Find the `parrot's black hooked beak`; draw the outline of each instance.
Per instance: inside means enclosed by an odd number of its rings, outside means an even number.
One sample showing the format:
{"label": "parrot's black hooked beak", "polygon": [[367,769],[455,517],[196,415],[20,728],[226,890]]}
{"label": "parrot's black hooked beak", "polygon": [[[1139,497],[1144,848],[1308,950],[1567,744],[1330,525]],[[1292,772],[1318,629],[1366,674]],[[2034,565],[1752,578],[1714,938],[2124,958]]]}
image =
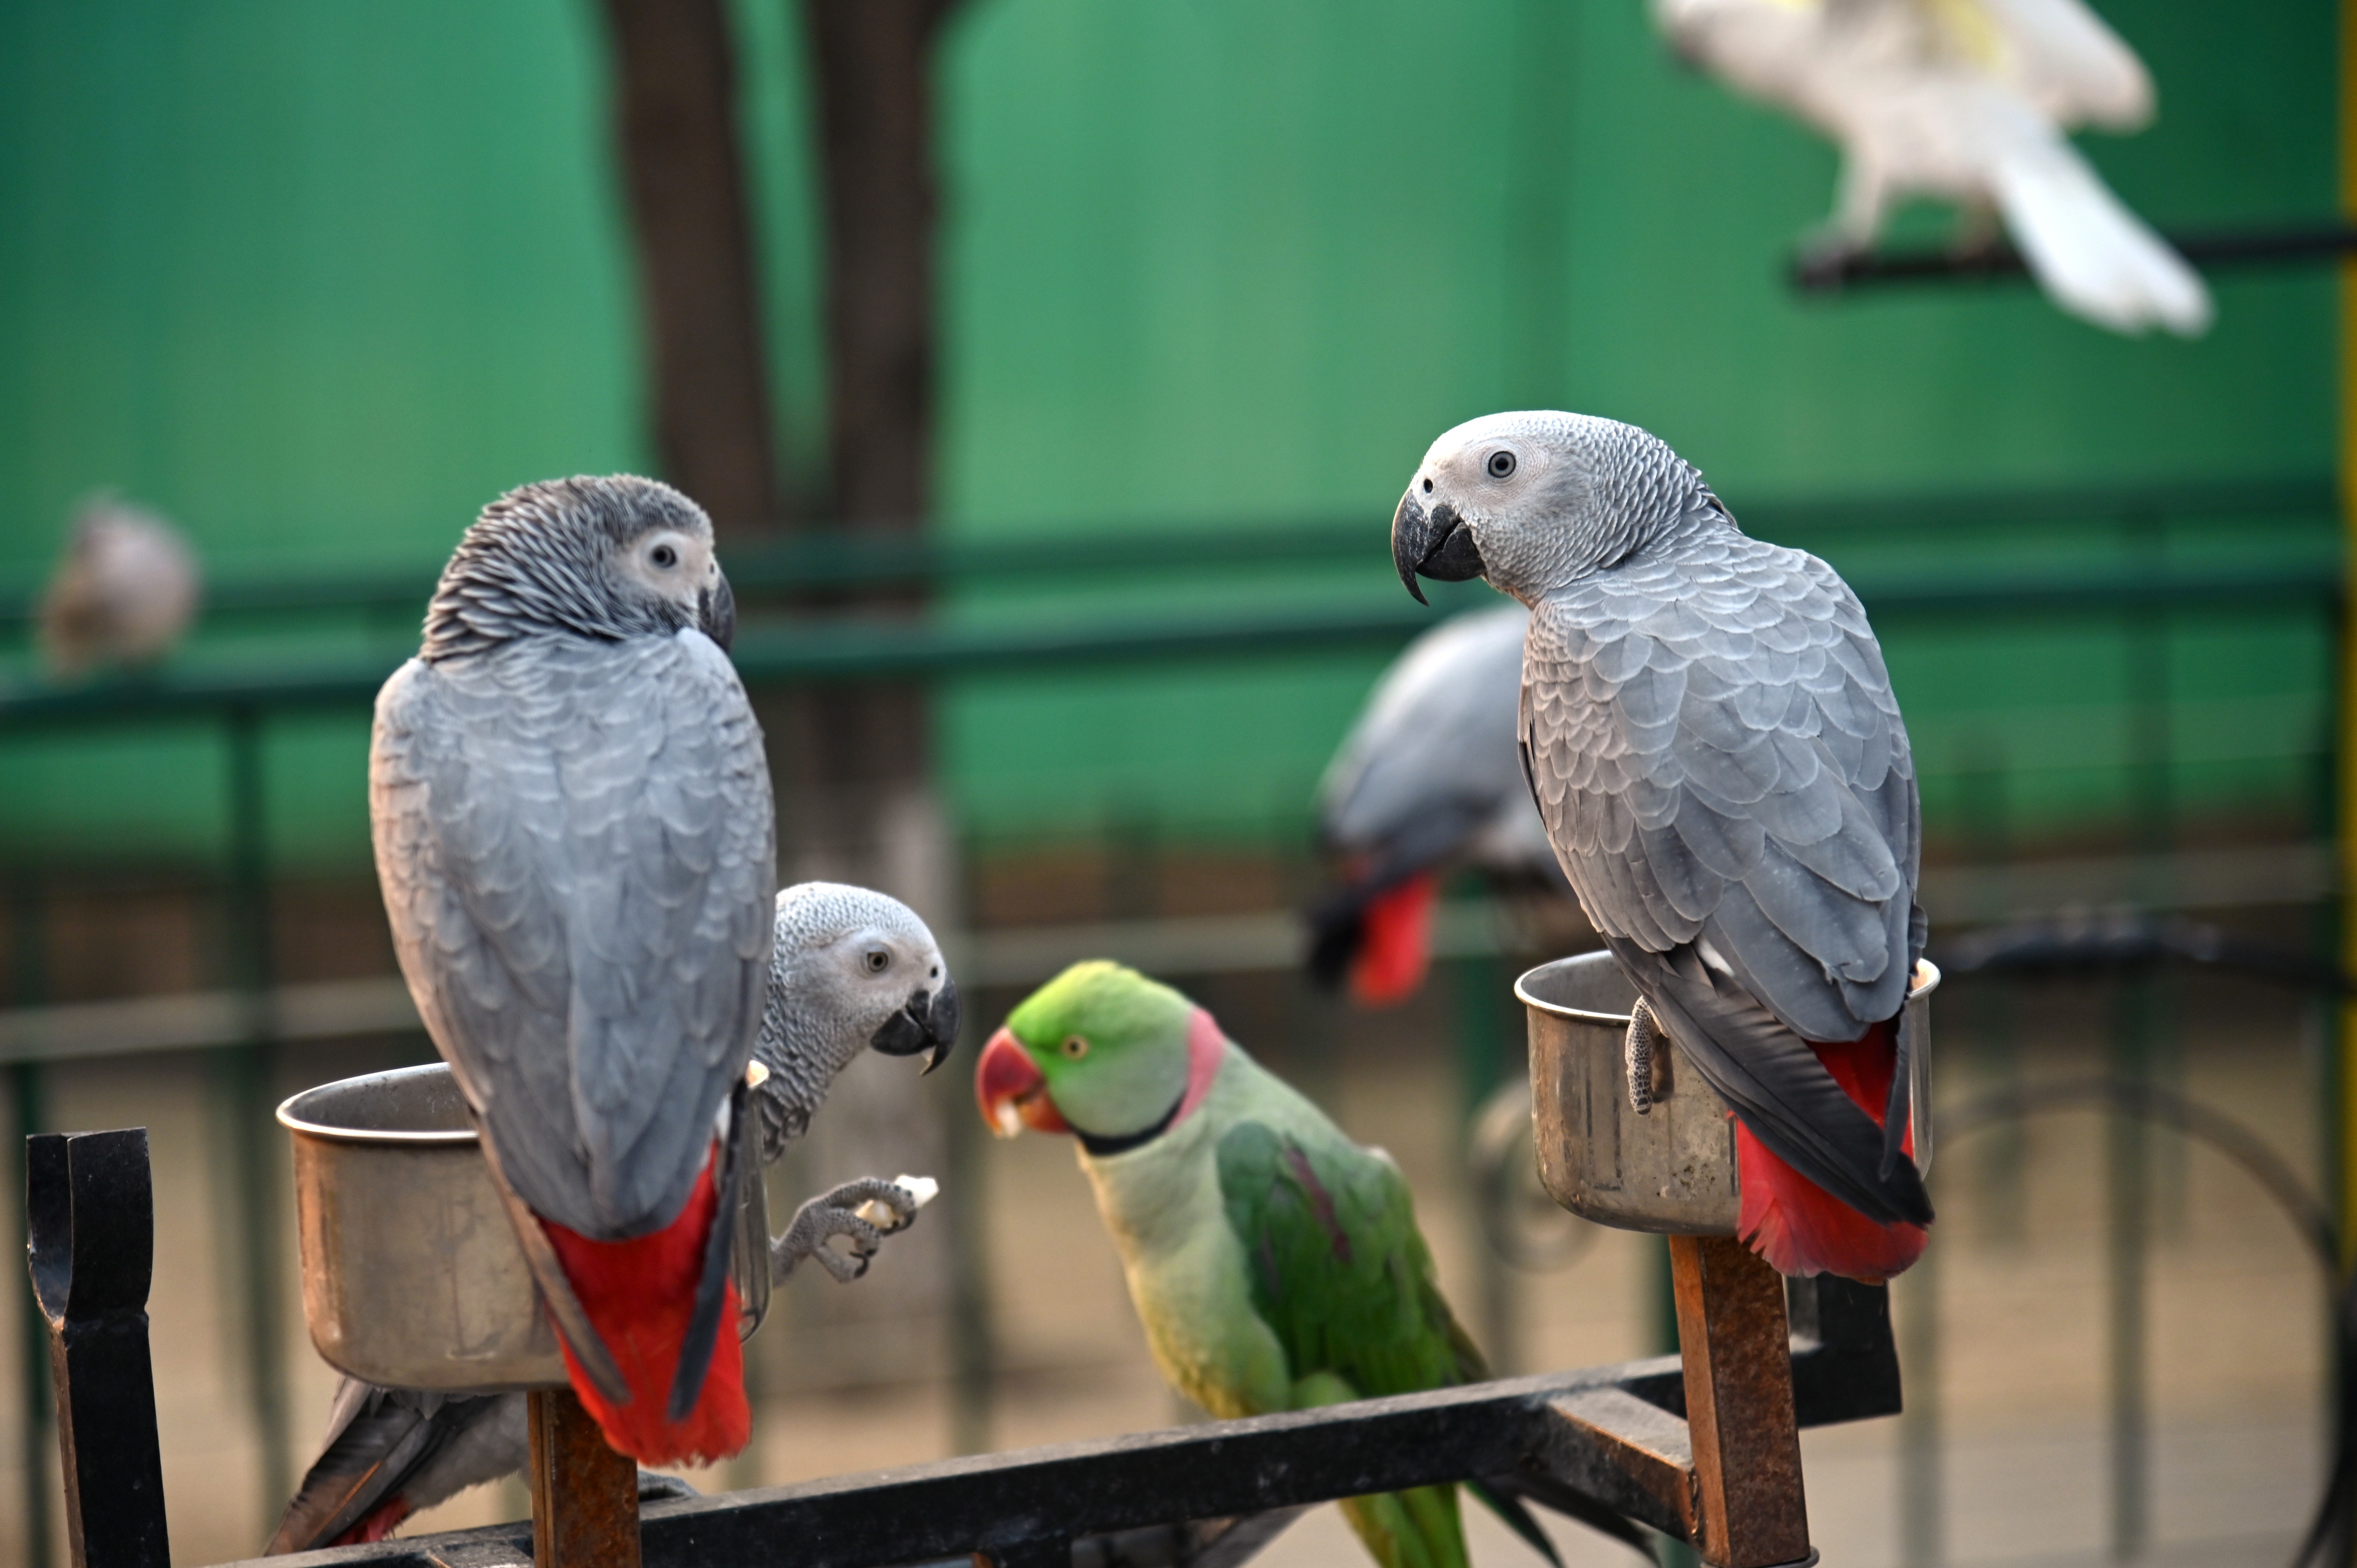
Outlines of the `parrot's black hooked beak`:
{"label": "parrot's black hooked beak", "polygon": [[916,990],[902,1008],[893,1014],[871,1038],[872,1048],[885,1055],[901,1057],[931,1052],[924,1072],[929,1074],[939,1068],[951,1053],[959,1034],[959,1001],[953,982],[945,978],[938,993]]}
{"label": "parrot's black hooked beak", "polygon": [[1471,530],[1449,502],[1443,501],[1427,514],[1413,487],[1404,496],[1394,516],[1392,533],[1394,560],[1403,583],[1418,603],[1428,603],[1415,578],[1419,575],[1439,581],[1466,581],[1483,575],[1485,568]]}
{"label": "parrot's black hooked beak", "polygon": [[698,612],[701,629],[726,652],[731,649],[737,620],[733,593],[725,574],[715,568],[713,585],[698,593]]}

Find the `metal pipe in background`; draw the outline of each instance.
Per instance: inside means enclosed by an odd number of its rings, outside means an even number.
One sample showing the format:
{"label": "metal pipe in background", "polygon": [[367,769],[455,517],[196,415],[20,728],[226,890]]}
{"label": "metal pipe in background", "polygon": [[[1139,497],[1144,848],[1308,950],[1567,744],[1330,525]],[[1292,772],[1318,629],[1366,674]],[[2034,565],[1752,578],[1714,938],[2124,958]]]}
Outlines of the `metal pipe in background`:
{"label": "metal pipe in background", "polygon": [[[2149,1263],[2153,1153],[2150,1133],[2140,1119],[2113,1118],[2107,1128],[2107,1347],[2110,1436],[2111,1559],[2123,1563],[2141,1557],[2148,1541],[2150,1519]],[[2127,628],[2126,701],[2129,714],[2132,823],[2146,867],[2137,902],[2147,908],[2167,908],[2166,858],[2175,838],[2169,621],[2168,607],[2156,602],[2130,608]],[[2169,979],[2149,965],[2126,978],[2116,995],[2111,1072],[2135,1084],[2149,1082],[2167,1027]],[[2139,568],[2157,571],[2166,563],[2166,525],[2158,513],[2128,518],[2124,539]]]}
{"label": "metal pipe in background", "polygon": [[1942,1325],[1937,1265],[1940,1248],[1927,1248],[1896,1291],[1900,1359],[1905,1370],[1906,1399],[1900,1427],[1900,1561],[1903,1568],[1940,1568],[1945,1560],[1945,1527],[1943,1416],[1940,1379]]}
{"label": "metal pipe in background", "polygon": [[226,931],[228,979],[245,1002],[247,1040],[213,1053],[216,1148],[231,1189],[225,1217],[236,1234],[226,1237],[219,1254],[242,1265],[223,1273],[231,1323],[242,1325],[248,1402],[259,1449],[257,1520],[262,1530],[277,1518],[293,1487],[286,1401],[277,1170],[278,1140],[273,1122],[274,1055],[269,1002],[273,971],[263,714],[257,705],[238,705],[225,714],[227,834]]}

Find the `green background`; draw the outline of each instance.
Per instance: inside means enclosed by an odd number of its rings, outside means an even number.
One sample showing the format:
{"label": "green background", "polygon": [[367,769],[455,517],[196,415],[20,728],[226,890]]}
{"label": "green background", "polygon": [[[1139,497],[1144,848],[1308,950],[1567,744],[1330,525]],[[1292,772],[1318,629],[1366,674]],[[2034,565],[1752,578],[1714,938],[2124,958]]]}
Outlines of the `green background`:
{"label": "green background", "polygon": [[[1704,468],[1722,495],[1860,576],[2110,559],[2157,547],[2184,561],[2330,563],[2336,524],[2323,509],[2259,525],[2187,514],[2133,535],[2104,519],[2012,526],[1910,508],[1903,498],[2070,488],[2325,480],[2334,466],[2334,293],[2321,267],[2217,274],[2218,326],[2201,342],[2112,338],[2010,284],[1802,300],[1781,281],[1784,258],[1831,205],[1835,158],[1813,135],[1678,67],[1649,33],[1639,0],[971,1],[942,60],[945,233],[940,527],[960,537],[1179,529],[1206,542],[1197,571],[959,590],[943,612],[980,622],[1084,621],[1129,610],[1390,601],[1384,529],[1400,485],[1435,434],[1500,406],[1557,404],[1644,424]],[[646,467],[633,288],[605,115],[605,45],[587,0],[382,6],[0,3],[0,580],[37,583],[77,497],[112,486],[180,520],[217,575],[433,565],[491,494],[553,472]],[[2299,817],[2326,732],[2324,628],[2298,612],[2181,618],[2157,645],[2110,616],[1883,626],[1924,769],[1933,834],[1953,827],[1972,779],[2001,768],[2023,831],[2096,836],[2117,828],[2134,783],[2123,697],[2163,646],[2181,808],[2229,825]],[[1383,656],[1366,651],[1196,667],[1119,668],[951,682],[937,711],[946,791],[968,832],[1005,842],[1146,820],[1177,836],[1247,842],[1301,832],[1310,786]],[[2250,8],[2147,0],[2101,7],[2154,71],[2163,109],[2149,132],[2083,144],[2122,196],[2163,228],[2228,228],[2328,218],[2333,209],[2335,10],[2319,0]],[[0,740],[0,851],[19,860],[208,854],[221,813],[218,742],[195,730]],[[795,490],[813,489],[822,418],[809,156],[795,20],[787,0],[735,5],[781,447]],[[364,714],[280,721],[268,746],[275,847],[288,865],[365,864]],[[1313,570],[1223,569],[1222,530],[1353,518],[1367,529],[1366,559]],[[316,623],[253,647],[296,660],[325,648],[398,649],[409,626]],[[1873,527],[1811,528],[1811,501],[1898,497]],[[1909,212],[1900,237],[1936,241],[1945,216]],[[200,654],[257,635],[221,626]]]}

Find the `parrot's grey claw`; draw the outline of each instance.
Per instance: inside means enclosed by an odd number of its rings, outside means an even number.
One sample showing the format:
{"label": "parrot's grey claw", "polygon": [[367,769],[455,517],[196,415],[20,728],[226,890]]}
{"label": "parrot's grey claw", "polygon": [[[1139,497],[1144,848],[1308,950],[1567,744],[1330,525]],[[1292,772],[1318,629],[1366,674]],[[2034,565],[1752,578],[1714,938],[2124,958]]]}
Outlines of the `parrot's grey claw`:
{"label": "parrot's grey claw", "polygon": [[1662,1037],[1657,1023],[1650,1008],[1641,998],[1633,1005],[1625,1045],[1628,1090],[1632,1108],[1640,1116],[1649,1114],[1656,1097],[1657,1048]]}
{"label": "parrot's grey claw", "polygon": [[694,1498],[702,1495],[697,1488],[681,1477],[650,1470],[642,1466],[638,1469],[638,1498],[641,1504],[653,1501]]}
{"label": "parrot's grey claw", "polygon": [[[803,1259],[814,1257],[839,1283],[862,1278],[885,1236],[906,1229],[914,1219],[919,1207],[915,1195],[897,1184],[876,1178],[865,1178],[843,1184],[801,1206],[784,1234],[771,1241],[772,1282],[782,1282]],[[890,1223],[879,1225],[863,1217],[859,1210],[873,1204],[890,1216]],[[839,1235],[849,1240],[848,1251],[834,1249],[829,1241]]]}

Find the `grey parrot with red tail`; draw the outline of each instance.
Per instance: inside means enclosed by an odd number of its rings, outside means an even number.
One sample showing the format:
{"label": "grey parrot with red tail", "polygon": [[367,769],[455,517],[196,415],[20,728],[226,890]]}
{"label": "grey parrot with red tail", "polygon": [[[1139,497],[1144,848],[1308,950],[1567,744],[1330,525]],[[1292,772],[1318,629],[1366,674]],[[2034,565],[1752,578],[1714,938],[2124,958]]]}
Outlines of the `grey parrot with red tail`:
{"label": "grey parrot with red tail", "polygon": [[1901,1011],[1927,933],[1916,896],[1921,835],[1917,784],[1905,728],[1879,648],[1857,596],[1822,560],[1748,537],[1696,470],[1648,432],[1604,418],[1540,412],[1499,413],[1459,425],[1433,443],[1396,509],[1391,542],[1402,582],[1480,578],[1529,607],[1519,728],[1524,776],[1559,860],[1587,916],[1643,998],[1630,1029],[1632,1058],[1665,1030],[1736,1115],[1743,1236],[1782,1273],[1884,1280],[1920,1256],[1933,1212],[1910,1150],[1910,1042]]}

